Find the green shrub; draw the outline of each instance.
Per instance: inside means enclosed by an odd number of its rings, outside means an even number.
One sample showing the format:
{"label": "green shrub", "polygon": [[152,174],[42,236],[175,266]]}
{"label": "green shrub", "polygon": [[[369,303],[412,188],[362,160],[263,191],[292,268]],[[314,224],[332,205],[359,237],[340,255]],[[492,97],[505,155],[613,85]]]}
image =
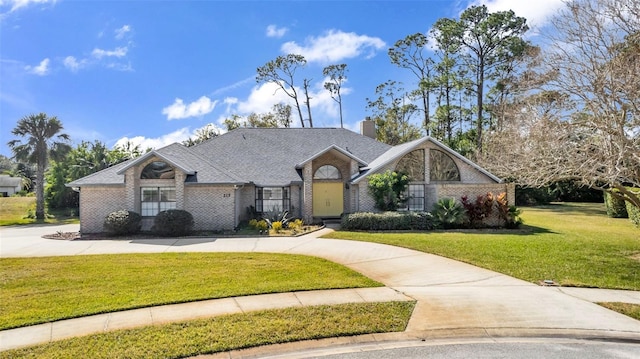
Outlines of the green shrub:
{"label": "green shrub", "polygon": [[640,208],[636,207],[632,203],[627,201],[626,204],[626,208],[628,215],[629,219],[636,227],[640,228]]}
{"label": "green shrub", "polygon": [[532,206],[549,204],[553,200],[553,196],[549,192],[548,187],[540,188],[524,187],[517,185],[515,193],[516,197],[516,205],[523,206]]}
{"label": "green shrub", "polygon": [[289,213],[288,211],[280,211],[276,208],[271,210],[263,213],[263,218],[269,228],[273,228],[273,224],[279,221],[283,228],[284,227],[288,226],[288,222],[292,219],[288,217]]}
{"label": "green shrub", "polygon": [[301,219],[295,219],[295,220],[288,222],[288,224],[287,228],[294,231],[298,231],[301,230],[304,224],[303,220]]}
{"label": "green shrub", "polygon": [[617,197],[608,192],[604,192],[604,200],[607,216],[614,218],[627,218],[628,214],[626,209],[626,205],[624,200]]}
{"label": "green shrub", "polygon": [[112,235],[126,235],[135,234],[139,232],[141,228],[141,221],[142,219],[141,215],[135,212],[126,210],[121,210],[110,213],[105,219],[103,225],[104,231]]}
{"label": "green shrub", "polygon": [[462,205],[453,198],[442,198],[434,205],[433,216],[439,225],[448,229],[461,227],[466,218],[465,210]]}
{"label": "green shrub", "polygon": [[283,227],[283,226],[282,222],[278,221],[276,221],[272,223],[272,228],[275,233],[280,233],[282,231]]}
{"label": "green shrub", "polygon": [[380,213],[362,212],[348,214],[342,215],[341,224],[341,228],[347,230],[369,230],[373,231],[394,230],[430,230],[435,227],[433,218],[431,214],[426,212],[384,212]]}
{"label": "green shrub", "polygon": [[368,182],[368,190],[375,202],[375,207],[380,210],[385,211],[396,211],[402,203],[408,199],[403,197],[403,196],[409,184],[409,178],[407,175],[388,170],[384,173],[380,174],[379,173],[370,175]]}
{"label": "green shrub", "polygon": [[188,235],[192,232],[194,224],[193,216],[188,212],[184,210],[174,209],[163,211],[157,214],[154,219],[154,224],[151,231],[162,236],[171,236],[171,237]]}
{"label": "green shrub", "polygon": [[248,224],[251,229],[262,231],[267,230],[269,227],[267,221],[263,220],[251,219]]}
{"label": "green shrub", "polygon": [[585,202],[602,203],[603,199],[603,195],[602,191],[585,186],[578,181],[566,180],[551,183],[547,188],[550,196],[552,196],[553,201],[564,202]]}

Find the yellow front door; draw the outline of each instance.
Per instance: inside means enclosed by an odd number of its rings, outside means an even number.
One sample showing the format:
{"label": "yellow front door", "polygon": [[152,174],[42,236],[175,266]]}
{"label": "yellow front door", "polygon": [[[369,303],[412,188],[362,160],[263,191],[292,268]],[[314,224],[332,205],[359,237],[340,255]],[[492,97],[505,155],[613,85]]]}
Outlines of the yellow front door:
{"label": "yellow front door", "polygon": [[343,186],[342,182],[319,182],[313,184],[313,217],[339,217],[343,212]]}

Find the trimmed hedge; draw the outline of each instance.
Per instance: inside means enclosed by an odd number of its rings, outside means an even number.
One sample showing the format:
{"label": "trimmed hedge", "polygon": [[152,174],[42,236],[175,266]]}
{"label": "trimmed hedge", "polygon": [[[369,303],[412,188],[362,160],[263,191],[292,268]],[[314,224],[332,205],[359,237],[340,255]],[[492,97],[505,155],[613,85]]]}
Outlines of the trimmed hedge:
{"label": "trimmed hedge", "polygon": [[640,228],[640,208],[639,208],[635,206],[631,203],[630,202],[626,202],[626,210],[628,214],[629,219],[636,227]]}
{"label": "trimmed hedge", "polygon": [[345,230],[368,230],[372,231],[395,230],[433,230],[435,227],[435,221],[431,213],[427,212],[384,212],[380,213],[362,212],[345,214],[341,217],[341,228]]}
{"label": "trimmed hedge", "polygon": [[192,231],[194,226],[194,220],[192,215],[188,211],[176,209],[172,209],[160,212],[154,217],[154,224],[151,231],[161,236],[172,237],[189,235]]}
{"label": "trimmed hedge", "polygon": [[626,205],[624,200],[614,196],[607,192],[604,192],[604,200],[607,216],[614,218],[627,218],[628,216]]}
{"label": "trimmed hedge", "polygon": [[106,232],[111,235],[126,235],[138,233],[141,229],[141,222],[142,218],[141,215],[135,212],[126,210],[118,210],[107,215],[104,220],[103,227]]}

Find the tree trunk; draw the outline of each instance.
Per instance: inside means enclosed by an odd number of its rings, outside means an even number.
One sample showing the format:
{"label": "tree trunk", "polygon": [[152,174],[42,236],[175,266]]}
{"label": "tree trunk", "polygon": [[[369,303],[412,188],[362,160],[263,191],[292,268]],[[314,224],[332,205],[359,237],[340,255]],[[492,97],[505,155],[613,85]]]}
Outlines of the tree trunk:
{"label": "tree trunk", "polygon": [[46,159],[39,154],[38,156],[36,176],[36,185],[35,189],[36,195],[36,220],[45,220],[44,191],[44,174],[46,167]]}
{"label": "tree trunk", "polygon": [[477,80],[478,78],[477,89],[477,121],[476,126],[477,136],[476,143],[478,155],[482,154],[482,141],[483,119],[483,99],[484,67],[484,63],[481,61],[478,71]]}
{"label": "tree trunk", "polygon": [[308,117],[309,123],[309,127],[313,127],[312,114],[311,116],[310,100],[309,93],[308,89],[309,81],[305,79],[303,85],[304,85],[304,89],[306,100],[306,105],[308,113],[309,119]]}

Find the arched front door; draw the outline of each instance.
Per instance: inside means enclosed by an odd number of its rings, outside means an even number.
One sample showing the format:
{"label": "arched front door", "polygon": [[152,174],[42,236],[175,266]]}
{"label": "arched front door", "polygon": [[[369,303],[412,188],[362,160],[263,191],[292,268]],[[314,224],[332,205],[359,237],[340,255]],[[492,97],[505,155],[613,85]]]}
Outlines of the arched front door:
{"label": "arched front door", "polygon": [[313,217],[338,217],[344,212],[343,188],[342,177],[339,171],[336,167],[329,165],[323,165],[315,172],[312,192],[313,200]]}

